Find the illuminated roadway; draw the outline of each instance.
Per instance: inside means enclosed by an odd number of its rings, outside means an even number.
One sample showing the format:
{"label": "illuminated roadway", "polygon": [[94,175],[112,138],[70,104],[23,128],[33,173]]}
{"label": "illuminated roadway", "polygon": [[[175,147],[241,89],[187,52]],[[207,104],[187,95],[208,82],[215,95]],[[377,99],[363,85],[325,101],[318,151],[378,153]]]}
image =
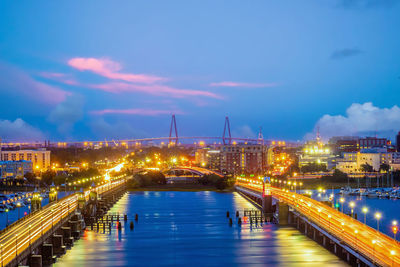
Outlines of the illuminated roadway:
{"label": "illuminated roadway", "polygon": [[[45,236],[48,231],[52,231],[54,226],[76,210],[78,202],[78,196],[75,194],[64,198],[57,202],[48,205],[44,208],[19,221],[10,228],[5,230],[4,232],[0,234],[1,266],[5,266],[14,260],[20,254],[30,247],[31,244]],[[123,183],[124,178],[119,180],[95,187],[90,190],[95,190],[99,194],[109,190]],[[89,190],[85,192],[85,199],[88,200],[89,194]]]}
{"label": "illuminated roadway", "polygon": [[[366,225],[355,219],[336,210],[320,202],[305,196],[291,192],[287,192],[278,188],[271,187],[271,193],[273,197],[288,204],[299,213],[308,218],[323,229],[351,247],[358,253],[370,259],[376,263],[383,266],[400,266],[400,247],[398,242],[390,237]],[[250,183],[237,182],[237,185],[262,193],[262,184],[258,180]]]}

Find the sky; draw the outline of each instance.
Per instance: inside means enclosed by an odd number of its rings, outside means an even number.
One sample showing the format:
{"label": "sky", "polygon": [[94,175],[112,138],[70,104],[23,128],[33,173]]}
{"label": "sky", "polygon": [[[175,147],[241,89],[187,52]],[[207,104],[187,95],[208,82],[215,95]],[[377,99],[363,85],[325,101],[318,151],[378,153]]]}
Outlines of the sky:
{"label": "sky", "polygon": [[153,1],[105,1],[101,0],[75,1],[0,1],[0,90],[1,94],[0,135],[4,141],[27,141],[58,140],[75,141],[168,136],[172,113],[176,115],[179,136],[222,136],[225,116],[229,116],[232,134],[237,137],[256,137],[260,126],[265,139],[301,140],[312,137],[318,128],[322,136],[374,134],[392,138],[400,129],[400,15],[400,0],[318,0],[296,1],[281,0],[225,1],[206,0],[198,1]]}

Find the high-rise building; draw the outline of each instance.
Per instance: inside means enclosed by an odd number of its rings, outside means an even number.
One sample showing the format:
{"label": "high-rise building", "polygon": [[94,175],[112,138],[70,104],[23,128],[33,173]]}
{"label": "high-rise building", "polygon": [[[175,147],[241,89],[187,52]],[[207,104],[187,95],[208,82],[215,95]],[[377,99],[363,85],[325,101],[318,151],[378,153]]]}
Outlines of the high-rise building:
{"label": "high-rise building", "polygon": [[235,144],[233,145],[226,145],[222,147],[221,152],[221,170],[230,173],[237,175],[240,174],[262,174],[265,172],[267,165],[267,155],[268,151],[267,146],[260,144]]}
{"label": "high-rise building", "polygon": [[36,150],[24,150],[8,151],[4,151],[6,150],[1,151],[1,160],[4,161],[30,161],[32,162],[34,171],[46,170],[50,168],[50,155],[51,151],[44,149],[40,149]]}

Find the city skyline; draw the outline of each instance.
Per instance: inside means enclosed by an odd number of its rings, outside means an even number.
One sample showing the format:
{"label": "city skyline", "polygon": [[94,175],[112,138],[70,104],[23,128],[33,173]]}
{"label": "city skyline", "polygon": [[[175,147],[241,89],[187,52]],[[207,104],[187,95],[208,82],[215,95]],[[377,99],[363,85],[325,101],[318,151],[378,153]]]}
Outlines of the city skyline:
{"label": "city skyline", "polygon": [[199,135],[218,136],[222,135],[224,116],[230,116],[233,136],[256,138],[259,126],[263,127],[264,137],[301,140],[313,135],[318,125],[322,136],[376,134],[393,139],[400,126],[400,110],[396,101],[400,94],[399,50],[400,38],[397,33],[400,23],[397,17],[400,10],[399,1],[373,1],[369,0],[333,1],[298,3],[264,1],[219,3],[208,1],[193,3],[155,1],[143,3],[127,1],[117,5],[99,0],[96,5],[67,1],[17,4],[9,1],[0,4],[1,23],[0,46],[0,88],[3,98],[2,114],[0,118],[0,136],[6,141],[76,140],[114,138],[136,138],[168,135],[171,114],[176,114],[180,135],[191,136]]}

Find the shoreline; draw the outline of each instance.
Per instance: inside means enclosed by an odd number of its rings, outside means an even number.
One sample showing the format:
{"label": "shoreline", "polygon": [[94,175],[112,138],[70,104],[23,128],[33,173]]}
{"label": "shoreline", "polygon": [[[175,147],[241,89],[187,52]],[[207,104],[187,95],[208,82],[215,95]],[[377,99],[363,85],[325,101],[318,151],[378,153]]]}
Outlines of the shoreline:
{"label": "shoreline", "polygon": [[219,190],[213,186],[202,186],[189,184],[187,185],[164,185],[152,186],[136,188],[127,188],[127,191],[132,192],[156,191],[175,191],[190,192],[211,191],[225,193],[230,192],[234,192],[234,188],[228,188],[223,190]]}

